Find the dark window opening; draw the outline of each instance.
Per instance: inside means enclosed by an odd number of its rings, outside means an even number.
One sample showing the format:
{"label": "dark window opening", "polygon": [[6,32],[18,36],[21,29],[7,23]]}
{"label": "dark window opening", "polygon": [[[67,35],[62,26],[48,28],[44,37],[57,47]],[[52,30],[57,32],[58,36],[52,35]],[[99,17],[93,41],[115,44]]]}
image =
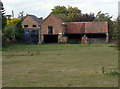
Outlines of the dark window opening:
{"label": "dark window opening", "polygon": [[44,35],[44,42],[47,43],[58,43],[58,35]]}
{"label": "dark window opening", "polygon": [[24,25],[24,27],[28,27],[28,25]]}
{"label": "dark window opening", "polygon": [[48,34],[52,34],[53,32],[53,26],[48,26]]}
{"label": "dark window opening", "polygon": [[33,25],[33,27],[36,27],[36,25]]}

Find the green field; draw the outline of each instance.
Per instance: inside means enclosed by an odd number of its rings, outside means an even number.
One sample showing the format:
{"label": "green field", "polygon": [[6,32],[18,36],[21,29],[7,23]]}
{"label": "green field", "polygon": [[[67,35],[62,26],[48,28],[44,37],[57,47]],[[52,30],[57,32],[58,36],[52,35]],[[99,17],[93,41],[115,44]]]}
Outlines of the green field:
{"label": "green field", "polygon": [[37,45],[17,44],[13,44],[13,45],[6,47],[3,48],[3,76],[2,74],[3,80],[3,87],[117,87],[118,85],[118,53],[114,45],[102,44],[92,44],[88,45],[74,44],[47,44]]}

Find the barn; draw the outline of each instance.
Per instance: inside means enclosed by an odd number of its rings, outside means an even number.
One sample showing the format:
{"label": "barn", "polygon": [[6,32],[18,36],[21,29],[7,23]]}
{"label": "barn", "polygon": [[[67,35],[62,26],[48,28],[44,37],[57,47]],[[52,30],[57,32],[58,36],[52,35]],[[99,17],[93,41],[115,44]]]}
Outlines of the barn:
{"label": "barn", "polygon": [[52,43],[67,42],[68,40],[72,40],[72,39],[76,40],[76,39],[82,42],[82,37],[86,36],[88,38],[88,42],[91,43],[105,43],[109,41],[108,28],[108,23],[106,22],[70,22],[66,23],[56,16],[57,15],[50,14],[41,24],[41,38],[43,42],[48,43]]}
{"label": "barn", "polygon": [[108,23],[106,22],[69,22],[71,23],[66,23],[66,31],[65,29],[66,33],[66,34],[69,40],[74,39],[74,40],[77,39],[81,41],[83,36],[85,35],[88,39],[88,43],[105,43],[109,41],[108,37],[109,39],[108,30]]}
{"label": "barn", "polygon": [[63,37],[63,35],[65,32],[65,27],[63,23],[64,23],[62,20],[55,15],[50,14],[41,24],[41,33],[42,41],[46,43],[55,43],[62,42],[62,39],[66,37]]}
{"label": "barn", "polygon": [[26,43],[37,43],[39,40],[39,33],[40,25],[42,21],[42,18],[39,18],[34,15],[26,15],[22,22],[22,28],[24,32],[24,38]]}

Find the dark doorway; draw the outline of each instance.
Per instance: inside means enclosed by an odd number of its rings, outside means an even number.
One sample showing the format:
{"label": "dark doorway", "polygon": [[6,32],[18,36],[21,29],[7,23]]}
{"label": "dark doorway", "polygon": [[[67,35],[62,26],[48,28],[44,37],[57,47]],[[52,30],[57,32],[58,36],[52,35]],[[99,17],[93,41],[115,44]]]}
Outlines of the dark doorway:
{"label": "dark doorway", "polygon": [[58,35],[44,35],[44,42],[47,43],[58,43]]}
{"label": "dark doorway", "polygon": [[68,39],[71,40],[81,40],[82,38],[83,35],[84,37],[84,34],[67,34]]}

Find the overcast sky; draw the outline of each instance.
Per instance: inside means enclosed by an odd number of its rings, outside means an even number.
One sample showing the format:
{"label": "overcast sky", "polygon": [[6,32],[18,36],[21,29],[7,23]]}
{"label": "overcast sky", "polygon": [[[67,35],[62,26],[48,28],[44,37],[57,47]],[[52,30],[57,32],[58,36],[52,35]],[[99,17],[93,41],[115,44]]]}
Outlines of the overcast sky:
{"label": "overcast sky", "polygon": [[68,7],[69,4],[69,6],[78,7],[82,12],[83,13],[88,13],[92,12],[96,14],[97,12],[102,11],[104,13],[109,13],[109,15],[113,16],[113,20],[114,19],[118,16],[118,1],[120,0],[0,0],[4,3],[4,7],[6,11],[6,14],[10,14],[12,13],[12,9],[13,11],[14,9],[15,17],[18,17],[18,13],[22,11],[24,11],[26,15],[27,14],[32,14],[37,16],[38,17],[42,17],[44,18],[49,15],[49,14],[54,7],[54,6],[58,5],[63,6],[63,5],[67,7]]}

